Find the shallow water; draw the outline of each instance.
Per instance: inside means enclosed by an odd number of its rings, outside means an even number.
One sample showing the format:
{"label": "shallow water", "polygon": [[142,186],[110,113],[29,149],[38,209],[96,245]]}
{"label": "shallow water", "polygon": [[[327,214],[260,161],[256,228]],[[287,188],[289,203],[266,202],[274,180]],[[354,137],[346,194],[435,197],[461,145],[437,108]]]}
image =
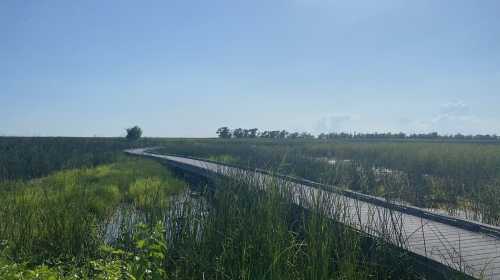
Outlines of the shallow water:
{"label": "shallow water", "polygon": [[[167,234],[167,238],[173,237],[180,227],[186,227],[185,222],[188,217],[196,216],[198,218],[206,217],[208,210],[206,199],[197,192],[189,190],[177,195],[171,196],[169,205],[162,211],[163,221],[166,226]],[[130,204],[123,204],[118,207],[110,218],[103,224],[103,239],[106,244],[112,244],[117,242],[123,234],[132,235],[137,225],[141,223],[147,223],[147,215],[142,211],[135,208]],[[197,223],[196,227],[200,227],[201,223]]]}

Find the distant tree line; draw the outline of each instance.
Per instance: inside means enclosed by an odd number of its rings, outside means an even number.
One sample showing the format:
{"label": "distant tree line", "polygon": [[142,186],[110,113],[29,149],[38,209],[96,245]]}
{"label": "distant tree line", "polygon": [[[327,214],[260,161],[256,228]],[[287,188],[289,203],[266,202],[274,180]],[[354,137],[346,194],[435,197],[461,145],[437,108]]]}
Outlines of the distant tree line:
{"label": "distant tree line", "polygon": [[256,128],[248,129],[241,128],[231,129],[228,127],[221,127],[216,132],[219,138],[227,139],[234,138],[257,138],[280,139],[315,139],[315,136],[309,133],[305,132],[289,132],[285,130],[270,130],[260,131]]}
{"label": "distant tree line", "polygon": [[447,135],[441,135],[436,132],[415,134],[397,133],[347,133],[343,132],[339,133],[322,133],[316,136],[313,135],[307,132],[289,132],[285,130],[269,130],[261,131],[257,128],[248,129],[240,128],[232,129],[228,127],[221,127],[216,132],[219,138],[229,139],[232,138],[258,138],[281,139],[318,139],[322,140],[339,139],[417,139],[430,140],[434,139],[451,140],[469,140],[492,141],[500,141],[500,136],[487,134],[485,135],[465,135],[461,134]]}
{"label": "distant tree line", "polygon": [[496,141],[500,140],[500,136],[494,135],[465,135],[461,134],[447,135],[441,135],[436,132],[415,134],[395,133],[347,133],[341,132],[343,133],[322,133],[317,136],[318,139],[432,139],[455,140],[483,140]]}

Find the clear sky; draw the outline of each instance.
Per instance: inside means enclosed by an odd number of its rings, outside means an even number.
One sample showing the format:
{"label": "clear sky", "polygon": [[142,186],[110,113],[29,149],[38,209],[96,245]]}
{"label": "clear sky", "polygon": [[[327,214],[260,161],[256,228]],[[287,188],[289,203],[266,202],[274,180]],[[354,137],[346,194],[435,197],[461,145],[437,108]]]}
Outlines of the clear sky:
{"label": "clear sky", "polygon": [[1,0],[0,8],[0,135],[50,136],[120,136],[125,127],[137,124],[143,128],[146,136],[214,136],[217,128],[222,126],[309,131],[313,133],[336,131],[361,132],[388,131],[457,133],[500,133],[500,1],[444,0],[389,0],[355,1],[319,0],[260,0],[96,1]]}

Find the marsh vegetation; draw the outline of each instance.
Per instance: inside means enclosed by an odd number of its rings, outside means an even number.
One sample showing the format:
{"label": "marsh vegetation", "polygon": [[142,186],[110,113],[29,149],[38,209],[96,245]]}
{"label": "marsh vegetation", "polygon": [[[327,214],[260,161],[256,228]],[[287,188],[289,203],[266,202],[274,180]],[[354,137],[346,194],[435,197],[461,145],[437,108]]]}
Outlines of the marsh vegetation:
{"label": "marsh vegetation", "polygon": [[[266,183],[267,192],[257,188],[250,177],[239,181],[221,180],[212,183],[218,187],[211,191],[205,189],[206,200],[185,196],[182,203],[175,203],[167,198],[186,189],[186,184],[175,178],[162,166],[154,162],[142,160],[123,160],[116,163],[93,168],[58,172],[48,177],[22,184],[3,186],[0,237],[4,240],[0,276],[6,279],[44,279],[49,276],[68,279],[85,278],[108,279],[261,279],[360,279],[371,278],[384,279],[403,276],[407,279],[417,279],[418,275],[412,266],[411,258],[404,253],[383,243],[371,240],[353,230],[322,215],[315,214],[315,208],[307,212],[291,203],[290,193],[275,182]],[[119,237],[110,243],[105,241],[106,229],[116,211],[123,211],[123,204],[129,205],[121,221]],[[130,226],[131,219],[136,226]]]}
{"label": "marsh vegetation", "polygon": [[[124,156],[117,150],[126,145],[120,142],[101,149],[108,151],[101,161],[89,163],[87,153],[75,154],[75,168],[61,163],[58,171],[46,171],[50,175],[29,179],[5,180],[0,183],[0,279],[7,279],[426,279],[430,276],[440,279],[448,275],[418,262],[414,257],[384,241],[384,236],[375,239],[342,223],[343,207],[341,201],[329,210],[329,216],[323,215],[329,197],[318,196],[307,209],[297,206],[302,202],[282,182],[270,180],[259,186],[252,176],[239,176],[238,180],[218,178],[209,181],[193,178],[153,161]],[[233,164],[264,168],[284,173],[313,178],[328,182],[342,183],[344,187],[356,188],[355,182],[370,193],[369,182],[384,186],[392,181],[363,173],[354,152],[348,149],[349,144],[336,151],[327,143],[305,142],[242,141],[188,140],[184,141],[155,139],[155,144],[162,143],[163,149],[157,151],[202,157]],[[341,165],[329,163],[319,157],[350,160]],[[53,154],[68,153],[60,149],[66,145],[53,145]],[[22,147],[11,144],[21,154],[29,154]],[[19,161],[27,168],[36,161]],[[41,149],[28,152],[36,154],[45,152]],[[97,154],[100,148],[94,147],[90,151]]]}
{"label": "marsh vegetation", "polygon": [[444,211],[451,215],[456,215],[494,225],[500,225],[500,145],[489,143],[426,142],[416,141],[345,141],[301,140],[234,139],[230,140],[217,140],[181,141],[165,143],[157,152],[162,153],[170,153],[212,159],[221,159],[226,163],[236,164],[244,167],[269,169],[279,173],[296,176],[339,187],[379,196],[408,203],[416,206]]}

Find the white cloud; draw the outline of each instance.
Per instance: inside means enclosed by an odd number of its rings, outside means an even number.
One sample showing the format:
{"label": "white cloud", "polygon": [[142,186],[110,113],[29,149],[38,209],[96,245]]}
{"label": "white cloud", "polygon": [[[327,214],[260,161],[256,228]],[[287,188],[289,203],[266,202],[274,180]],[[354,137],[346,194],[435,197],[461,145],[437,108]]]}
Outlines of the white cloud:
{"label": "white cloud", "polygon": [[320,119],[316,122],[315,129],[316,133],[338,132],[351,131],[353,128],[353,122],[360,120],[360,115],[345,114],[330,114]]}
{"label": "white cloud", "polygon": [[313,131],[316,133],[343,132],[391,132],[422,133],[437,132],[441,134],[500,134],[500,121],[491,116],[484,115],[476,111],[466,103],[460,100],[450,102],[436,106],[434,112],[424,116],[418,117],[400,116],[402,115],[389,116],[381,114],[365,115],[361,118],[359,115],[346,113],[330,114],[319,116],[315,119],[310,119],[309,124],[313,122]]}
{"label": "white cloud", "polygon": [[422,120],[413,122],[411,125],[415,130],[417,132],[428,132],[435,131],[441,134],[454,134],[458,133],[467,134],[491,134],[498,133],[499,129],[499,126],[495,120],[485,118],[472,112],[469,106],[463,101],[458,100],[451,102],[442,105],[437,113],[428,120]]}
{"label": "white cloud", "polygon": [[462,101],[458,100],[451,102],[442,105],[441,108],[441,113],[442,115],[453,116],[461,116],[469,114],[469,106]]}

